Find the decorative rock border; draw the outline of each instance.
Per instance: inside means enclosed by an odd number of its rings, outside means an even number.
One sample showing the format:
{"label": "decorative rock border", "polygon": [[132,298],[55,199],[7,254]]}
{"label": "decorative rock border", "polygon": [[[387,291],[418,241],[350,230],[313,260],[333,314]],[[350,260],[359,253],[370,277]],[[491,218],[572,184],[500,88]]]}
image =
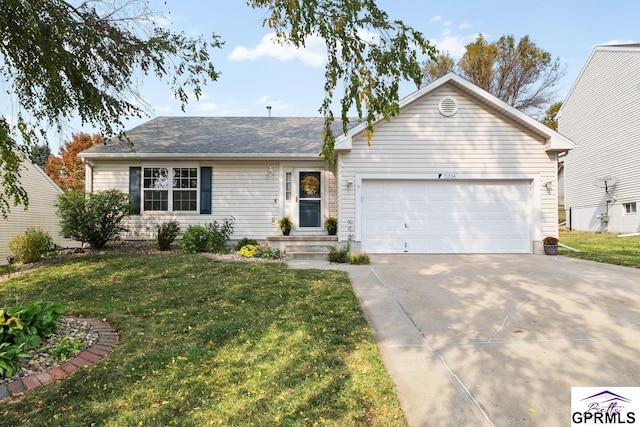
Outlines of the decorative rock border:
{"label": "decorative rock border", "polygon": [[75,372],[83,368],[87,368],[107,355],[117,344],[118,340],[118,336],[114,329],[108,324],[92,318],[80,318],[76,317],[75,319],[86,322],[92,326],[94,331],[98,334],[98,340],[96,344],[84,350],[72,359],[64,362],[59,366],[50,368],[45,371],[33,374],[10,383],[0,385],[0,401],[15,395],[22,394],[30,390],[40,386],[47,385],[66,378]]}

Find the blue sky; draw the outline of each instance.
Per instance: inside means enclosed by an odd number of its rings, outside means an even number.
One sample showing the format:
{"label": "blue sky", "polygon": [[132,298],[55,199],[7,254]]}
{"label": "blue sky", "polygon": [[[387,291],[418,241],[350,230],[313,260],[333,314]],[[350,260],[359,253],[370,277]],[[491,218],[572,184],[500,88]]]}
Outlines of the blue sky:
{"label": "blue sky", "polygon": [[[192,115],[241,116],[262,116],[267,114],[266,106],[271,105],[273,116],[317,116],[323,98],[324,68],[322,43],[310,43],[306,49],[297,51],[270,43],[271,30],[262,26],[265,11],[250,9],[243,0],[152,0],[151,7],[169,11],[161,21],[172,29],[192,35],[217,33],[225,43],[222,49],[213,51],[213,63],[222,74],[219,80],[207,86],[200,102],[191,101],[185,113],[181,112],[179,103],[171,97],[169,89],[151,78],[145,78],[140,91],[153,108],[153,116]],[[537,46],[549,52],[566,66],[566,74],[558,87],[558,102],[564,99],[595,46],[603,44],[640,42],[639,26],[640,4],[637,0],[581,1],[547,0],[526,2],[479,0],[457,1],[394,0],[379,0],[378,4],[393,19],[400,19],[422,32],[438,49],[449,51],[456,60],[463,54],[465,45],[473,41],[480,32],[490,41],[495,41],[502,35],[511,34],[518,40],[527,34]],[[411,83],[402,86],[401,97],[417,89]],[[149,119],[130,120],[127,124],[129,128]],[[60,143],[60,138],[49,145],[55,153]],[[77,131],[92,131],[78,126]]]}

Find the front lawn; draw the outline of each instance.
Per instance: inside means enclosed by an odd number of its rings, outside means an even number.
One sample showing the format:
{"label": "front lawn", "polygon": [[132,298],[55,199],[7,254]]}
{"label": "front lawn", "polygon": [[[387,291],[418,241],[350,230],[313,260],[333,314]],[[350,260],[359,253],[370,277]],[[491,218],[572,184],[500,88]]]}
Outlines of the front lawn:
{"label": "front lawn", "polygon": [[119,333],[120,344],[103,360],[61,382],[29,391],[23,398],[0,401],[0,425],[59,426],[198,426],[209,425],[242,426],[370,425],[377,426],[406,425],[392,385],[346,273],[334,271],[288,270],[283,263],[236,263],[216,261],[200,255],[171,254],[167,255],[86,256],[0,282],[0,307],[46,299],[66,305],[68,313],[107,320]]}
{"label": "front lawn", "polygon": [[640,268],[640,236],[625,237],[621,238],[616,235],[618,234],[569,231],[560,231],[560,242],[573,248],[580,250],[582,252],[575,252],[559,247],[559,254],[567,256],[600,262]]}

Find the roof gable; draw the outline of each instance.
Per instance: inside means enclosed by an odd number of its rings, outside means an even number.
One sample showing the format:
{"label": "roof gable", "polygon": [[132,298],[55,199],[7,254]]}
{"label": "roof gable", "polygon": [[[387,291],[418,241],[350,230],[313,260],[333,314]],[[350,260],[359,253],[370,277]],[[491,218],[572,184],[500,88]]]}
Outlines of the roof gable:
{"label": "roof gable", "polygon": [[[620,54],[625,55],[629,53],[635,53],[640,55],[640,44],[634,43],[635,44],[612,45],[606,45],[596,46],[589,57],[576,80],[573,84],[565,99],[561,108],[558,113],[558,117],[562,115],[564,109],[566,104],[569,103],[578,86],[581,85],[586,76],[590,71],[596,58],[601,55],[607,53]],[[611,66],[619,68],[624,65],[617,61],[614,64],[612,60]],[[631,65],[632,69],[632,72],[636,72],[637,70],[635,65]]]}
{"label": "roof gable", "polygon": [[[541,123],[473,84],[453,73],[449,73],[402,99],[399,104],[400,113],[410,105],[445,85],[451,85],[467,95],[496,110],[521,126],[522,126],[545,139],[547,151],[564,151],[574,148],[574,143]],[[348,134],[339,138],[336,143],[336,150],[347,150],[351,149],[353,136],[366,130],[366,123],[362,123],[350,130]]]}

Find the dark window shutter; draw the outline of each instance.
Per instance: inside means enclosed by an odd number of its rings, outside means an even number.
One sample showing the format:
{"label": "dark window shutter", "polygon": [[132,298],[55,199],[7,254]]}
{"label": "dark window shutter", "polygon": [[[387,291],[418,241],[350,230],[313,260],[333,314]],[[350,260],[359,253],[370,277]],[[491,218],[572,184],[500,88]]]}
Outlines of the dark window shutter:
{"label": "dark window shutter", "polygon": [[201,167],[200,197],[200,214],[212,214],[212,208],[211,204],[212,198],[212,167]]}
{"label": "dark window shutter", "polygon": [[134,214],[140,215],[141,209],[141,167],[129,167],[129,194],[131,199],[134,206]]}

